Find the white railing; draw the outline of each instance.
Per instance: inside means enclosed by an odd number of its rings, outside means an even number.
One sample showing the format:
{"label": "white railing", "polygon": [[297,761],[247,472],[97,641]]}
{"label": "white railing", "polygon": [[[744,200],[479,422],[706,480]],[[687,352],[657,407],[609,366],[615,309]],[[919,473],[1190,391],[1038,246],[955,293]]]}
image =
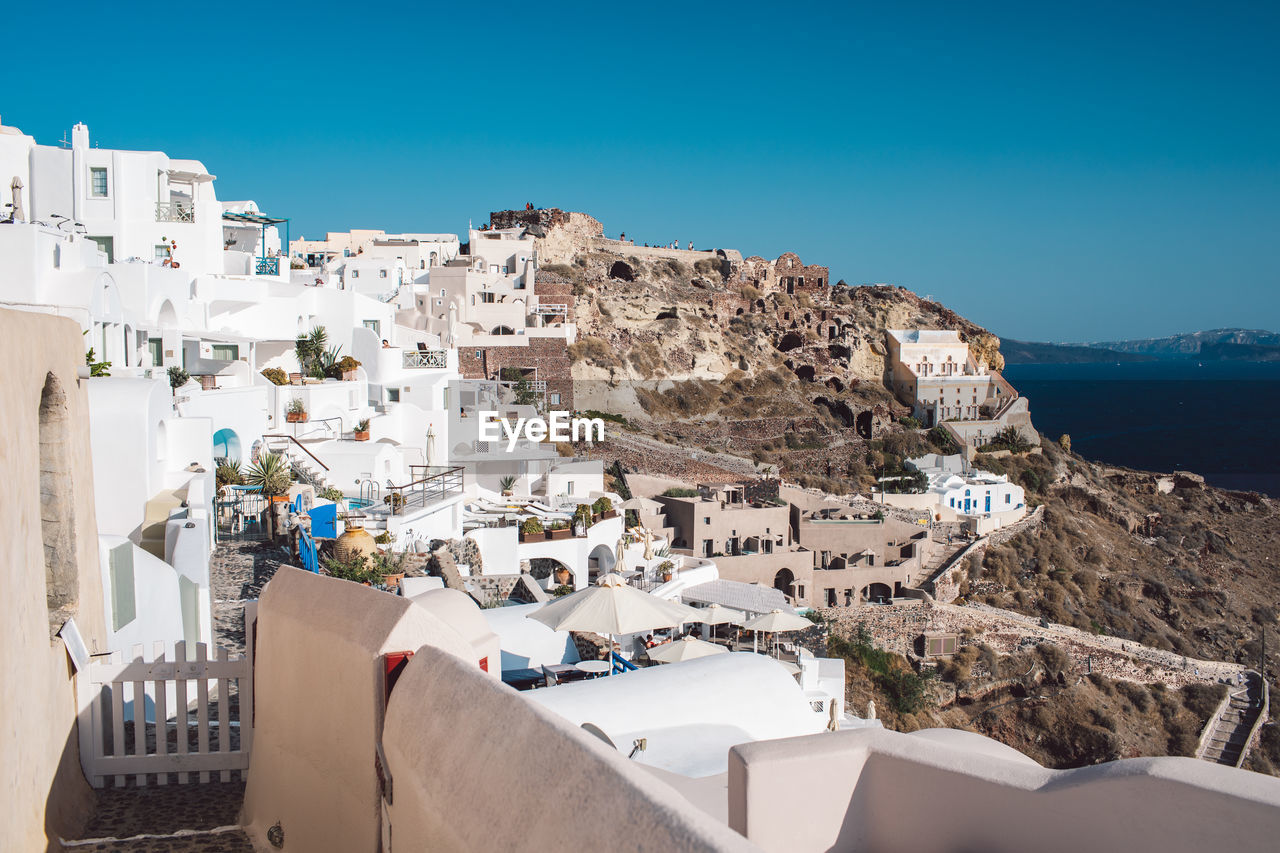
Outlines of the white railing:
{"label": "white railing", "polygon": [[535,314],[552,315],[567,314],[567,304],[563,303],[549,303],[545,304],[540,304],[535,310]]}
{"label": "white railing", "polygon": [[156,222],[182,222],[191,223],[195,222],[195,209],[193,204],[189,202],[156,202]]}
{"label": "white railing", "polygon": [[447,368],[447,351],[442,349],[434,350],[427,350],[405,349],[403,353],[403,369]]}
{"label": "white railing", "polygon": [[115,787],[125,786],[131,777],[137,786],[149,785],[148,776],[155,775],[155,784],[165,785],[175,773],[179,784],[231,781],[231,771],[247,772],[251,745],[253,694],[251,659],[247,656],[230,657],[226,649],[218,648],[215,659],[210,661],[205,643],[195,645],[195,660],[187,660],[187,643],[177,642],[172,659],[166,659],[165,644],[157,642],[148,660],[141,645],[134,646],[128,661],[119,651],[102,661],[94,661],[78,674],[82,702],[78,721],[81,761],[88,782],[97,789],[105,786],[107,778],[113,778]]}

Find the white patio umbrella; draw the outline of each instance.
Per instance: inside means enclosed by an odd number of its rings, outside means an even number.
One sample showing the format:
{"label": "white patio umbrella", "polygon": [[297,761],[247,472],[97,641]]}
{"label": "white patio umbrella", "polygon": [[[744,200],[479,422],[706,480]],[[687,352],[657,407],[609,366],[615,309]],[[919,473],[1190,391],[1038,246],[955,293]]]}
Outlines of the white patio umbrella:
{"label": "white patio umbrella", "polygon": [[691,636],[687,636],[681,639],[666,643],[649,650],[648,655],[651,660],[663,663],[672,663],[719,654],[728,653],[727,648],[695,638]]}
{"label": "white patio umbrella", "polygon": [[644,548],[643,556],[646,561],[651,561],[654,557],[652,544],[653,542],[653,536],[651,530],[645,529],[643,534]]}
{"label": "white patio umbrella", "polygon": [[547,625],[555,630],[582,631],[609,635],[629,634],[656,629],[674,627],[695,617],[692,608],[651,595],[628,585],[621,576],[611,573],[601,577],[596,584],[566,596],[539,609],[528,617]]}
{"label": "white patio umbrella", "polygon": [[618,538],[615,550],[616,558],[613,572],[619,575],[625,576],[627,569],[625,562],[625,542],[623,538]]}
{"label": "white patio umbrella", "polygon": [[625,510],[633,510],[639,512],[651,514],[655,514],[663,510],[664,506],[661,502],[653,499],[640,497],[634,497],[619,503],[619,508]]}
{"label": "white patio umbrella", "polygon": [[437,465],[436,456],[435,441],[436,437],[433,425],[429,425],[426,437],[425,464],[430,467]]}
{"label": "white patio umbrella", "polygon": [[688,620],[710,625],[727,624],[741,624],[741,621],[745,621],[745,613],[722,605],[718,603],[714,603],[704,608],[695,608],[696,618]]}
{"label": "white patio umbrella", "polygon": [[804,617],[775,608],[769,612],[743,623],[742,627],[756,632],[763,631],[769,632],[774,634],[806,629],[814,624]]}

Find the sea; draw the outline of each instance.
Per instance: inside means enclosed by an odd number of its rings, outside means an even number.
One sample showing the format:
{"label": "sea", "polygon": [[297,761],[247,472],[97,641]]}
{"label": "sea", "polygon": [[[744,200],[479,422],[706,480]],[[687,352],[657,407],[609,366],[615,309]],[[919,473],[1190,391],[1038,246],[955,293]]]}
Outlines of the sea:
{"label": "sea", "polygon": [[1280,497],[1280,363],[1196,361],[1179,359],[1148,362],[1068,364],[1007,364],[1002,374],[1029,402],[1033,423],[1042,434],[1054,439],[1069,433],[1073,451],[1091,459],[1137,469],[1164,472],[1183,470],[1203,475],[1211,485]]}

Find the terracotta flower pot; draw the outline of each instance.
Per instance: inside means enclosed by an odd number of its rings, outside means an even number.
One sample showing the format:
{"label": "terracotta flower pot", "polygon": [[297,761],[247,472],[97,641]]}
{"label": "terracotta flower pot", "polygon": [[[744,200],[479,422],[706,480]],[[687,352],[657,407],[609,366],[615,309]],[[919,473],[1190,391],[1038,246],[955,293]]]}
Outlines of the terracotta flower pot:
{"label": "terracotta flower pot", "polygon": [[570,582],[571,574],[567,569],[559,569],[554,572],[555,583],[562,586],[566,585]]}
{"label": "terracotta flower pot", "polygon": [[572,534],[572,530],[568,528],[561,528],[549,531],[548,539],[558,540],[570,538]]}
{"label": "terracotta flower pot", "polygon": [[286,415],[286,422],[291,423],[305,423],[308,419],[308,414],[304,412],[305,413],[288,412]]}
{"label": "terracotta flower pot", "polygon": [[618,514],[616,510],[611,509],[602,513],[602,518],[609,519],[616,518]]}
{"label": "terracotta flower pot", "polygon": [[391,588],[399,589],[401,580],[405,577],[405,574],[401,572],[386,575],[384,579],[384,585]]}
{"label": "terracotta flower pot", "polygon": [[355,381],[357,378],[357,373],[354,369],[350,371],[344,371],[342,374],[342,379],[345,381]]}
{"label": "terracotta flower pot", "polygon": [[370,441],[370,431],[353,431],[354,440],[359,441]]}

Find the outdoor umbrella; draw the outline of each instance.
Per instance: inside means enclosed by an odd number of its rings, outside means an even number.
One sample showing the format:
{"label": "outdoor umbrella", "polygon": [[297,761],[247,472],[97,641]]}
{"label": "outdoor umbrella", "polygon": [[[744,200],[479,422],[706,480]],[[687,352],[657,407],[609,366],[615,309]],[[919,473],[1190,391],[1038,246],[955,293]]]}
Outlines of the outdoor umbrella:
{"label": "outdoor umbrella", "polygon": [[804,617],[775,608],[769,612],[744,623],[741,627],[755,631],[764,631],[773,633],[787,632],[806,629],[814,624]]}
{"label": "outdoor umbrella", "polygon": [[625,561],[625,540],[620,537],[617,541],[615,550],[616,556],[615,564],[613,572],[620,575],[625,576],[627,569]]}
{"label": "outdoor umbrella", "polygon": [[718,603],[714,603],[707,607],[699,609],[695,608],[696,617],[688,621],[698,622],[709,625],[726,624],[741,624],[740,620],[745,620],[745,613],[722,605]]}
{"label": "outdoor umbrella", "polygon": [[428,467],[432,467],[437,464],[435,442],[436,437],[433,425],[429,425],[426,437],[425,462]]}
{"label": "outdoor umbrella", "polygon": [[649,650],[648,655],[651,660],[663,663],[672,663],[724,653],[729,653],[727,648],[689,636],[681,639],[666,643]]}
{"label": "outdoor umbrella", "polygon": [[606,635],[629,634],[656,629],[673,627],[696,618],[692,608],[654,596],[628,585],[621,576],[611,573],[601,577],[595,585],[565,596],[531,613],[529,617],[558,630],[591,632]]}
{"label": "outdoor umbrella", "polygon": [[652,545],[653,539],[652,532],[646,528],[643,534],[644,547],[643,558],[647,561],[654,559],[654,554]]}
{"label": "outdoor umbrella", "polygon": [[664,506],[661,502],[648,498],[638,497],[634,497],[619,503],[619,508],[625,510],[632,510],[649,514],[655,514],[662,511]]}

